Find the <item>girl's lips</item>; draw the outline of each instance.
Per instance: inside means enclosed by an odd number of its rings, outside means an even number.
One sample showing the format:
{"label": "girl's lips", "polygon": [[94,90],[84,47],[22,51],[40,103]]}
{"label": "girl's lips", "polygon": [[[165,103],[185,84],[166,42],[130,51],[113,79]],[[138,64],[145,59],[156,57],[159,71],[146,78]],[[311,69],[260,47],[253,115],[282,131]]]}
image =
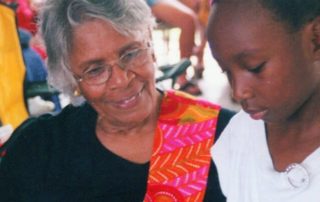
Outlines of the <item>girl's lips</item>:
{"label": "girl's lips", "polygon": [[265,115],[267,112],[267,110],[261,110],[263,111],[259,110],[261,111],[255,110],[256,111],[252,110],[246,110],[246,111],[250,116],[252,119],[257,120],[263,119]]}

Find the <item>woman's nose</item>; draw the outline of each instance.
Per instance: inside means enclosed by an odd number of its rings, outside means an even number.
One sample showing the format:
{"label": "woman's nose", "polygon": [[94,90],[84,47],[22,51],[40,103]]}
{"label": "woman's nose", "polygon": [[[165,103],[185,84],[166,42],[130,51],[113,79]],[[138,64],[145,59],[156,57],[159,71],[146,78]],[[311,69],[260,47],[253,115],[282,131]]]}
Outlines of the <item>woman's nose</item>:
{"label": "woman's nose", "polygon": [[110,89],[114,90],[120,88],[127,88],[134,75],[129,71],[124,68],[120,67],[118,64],[114,64],[112,67],[112,72],[107,84]]}

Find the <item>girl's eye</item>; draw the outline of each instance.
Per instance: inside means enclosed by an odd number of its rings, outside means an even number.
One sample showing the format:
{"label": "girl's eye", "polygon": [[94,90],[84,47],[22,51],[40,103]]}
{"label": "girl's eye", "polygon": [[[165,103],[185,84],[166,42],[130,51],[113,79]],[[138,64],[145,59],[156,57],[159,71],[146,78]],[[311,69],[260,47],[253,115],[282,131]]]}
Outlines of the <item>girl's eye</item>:
{"label": "girl's eye", "polygon": [[261,72],[265,66],[266,62],[264,62],[260,64],[259,65],[254,67],[255,68],[248,68],[248,71],[252,73],[257,74]]}

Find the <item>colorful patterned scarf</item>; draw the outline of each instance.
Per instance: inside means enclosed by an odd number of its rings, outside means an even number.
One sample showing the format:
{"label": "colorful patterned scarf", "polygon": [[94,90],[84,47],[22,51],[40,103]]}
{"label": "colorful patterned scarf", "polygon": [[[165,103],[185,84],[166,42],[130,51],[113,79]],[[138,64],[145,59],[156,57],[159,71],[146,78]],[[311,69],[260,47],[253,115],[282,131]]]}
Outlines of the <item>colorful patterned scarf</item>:
{"label": "colorful patterned scarf", "polygon": [[174,91],[170,91],[165,93],[161,106],[157,129],[155,137],[152,156],[150,162],[147,191],[144,202],[167,202],[174,201],[178,202],[189,201],[202,201],[205,194],[211,158],[210,157],[210,149],[213,143],[216,129],[217,119],[220,109],[220,107],[205,101],[197,99],[181,92]]}

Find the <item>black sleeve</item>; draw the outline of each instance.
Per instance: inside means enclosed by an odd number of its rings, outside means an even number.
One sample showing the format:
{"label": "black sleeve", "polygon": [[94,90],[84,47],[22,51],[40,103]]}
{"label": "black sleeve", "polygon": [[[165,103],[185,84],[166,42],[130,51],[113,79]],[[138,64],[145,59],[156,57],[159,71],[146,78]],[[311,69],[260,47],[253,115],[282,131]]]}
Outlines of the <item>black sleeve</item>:
{"label": "black sleeve", "polygon": [[[211,162],[210,167],[206,192],[204,200],[206,202],[226,202],[226,199],[221,190],[216,166],[215,166],[214,162]],[[217,127],[216,132],[215,141],[217,140],[224,129],[229,122],[232,117],[236,112],[226,109],[222,108],[219,113]]]}
{"label": "black sleeve", "polygon": [[230,109],[221,108],[218,118],[217,128],[216,131],[215,139],[214,143],[217,140],[224,129],[229,122],[231,118],[235,115],[236,112],[234,111],[228,110]]}
{"label": "black sleeve", "polygon": [[209,173],[208,180],[208,184],[206,190],[204,201],[205,202],[226,202],[226,197],[224,196],[220,187],[217,170],[215,165],[214,162],[211,161]]}
{"label": "black sleeve", "polygon": [[[31,119],[25,122],[19,127],[15,131],[12,136],[8,141],[5,146],[5,150],[6,154],[3,158],[0,164],[0,195],[1,201],[16,201],[21,200],[20,195],[19,196],[20,191],[18,188],[19,183],[17,183],[20,179],[24,179],[28,177],[22,177],[21,174],[23,170],[27,171],[29,167],[34,165],[34,162],[32,160],[35,154],[31,151],[35,149],[31,145],[27,143],[31,139],[26,134],[34,133],[31,129],[33,124],[35,120]],[[26,142],[27,147],[19,146],[24,144],[21,142]],[[38,172],[33,170],[32,172]]]}

